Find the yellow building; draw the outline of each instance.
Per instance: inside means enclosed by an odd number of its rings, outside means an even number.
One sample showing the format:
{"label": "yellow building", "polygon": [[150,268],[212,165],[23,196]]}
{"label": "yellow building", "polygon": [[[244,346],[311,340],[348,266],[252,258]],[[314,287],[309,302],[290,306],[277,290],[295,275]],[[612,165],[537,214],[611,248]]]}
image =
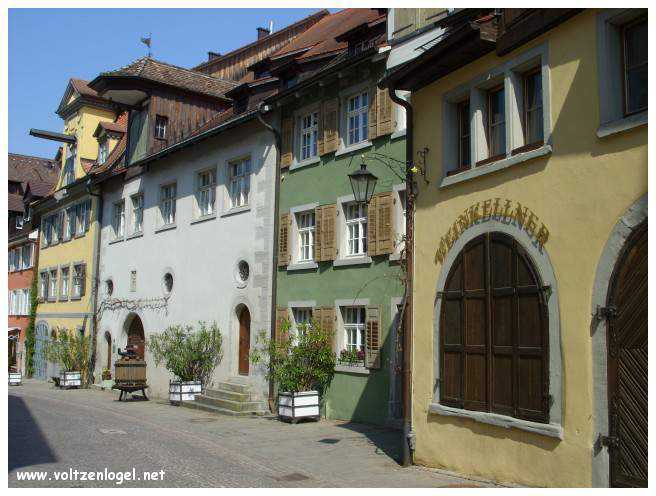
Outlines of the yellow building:
{"label": "yellow building", "polygon": [[414,116],[408,128],[417,167],[413,290],[412,428],[415,440],[414,462],[502,481],[537,486],[647,486],[647,9],[582,10],[566,9],[460,9],[443,17],[434,27],[442,34],[424,47],[419,56],[389,73],[385,83],[394,89],[410,91]]}
{"label": "yellow building", "polygon": [[46,379],[57,373],[56,366],[47,363],[43,353],[46,342],[59,330],[77,331],[89,335],[95,333],[95,279],[99,241],[99,191],[89,188],[88,172],[100,157],[105,160],[122,133],[124,125],[116,122],[116,114],[109,101],[101,98],[80,79],[71,79],[56,113],[64,120],[64,133],[35,130],[29,131],[33,136],[62,142],[61,156],[62,164],[59,179],[52,193],[31,206],[35,218],[41,221],[41,236],[38,261],[38,278],[39,302],[37,306],[34,361],[36,378]]}

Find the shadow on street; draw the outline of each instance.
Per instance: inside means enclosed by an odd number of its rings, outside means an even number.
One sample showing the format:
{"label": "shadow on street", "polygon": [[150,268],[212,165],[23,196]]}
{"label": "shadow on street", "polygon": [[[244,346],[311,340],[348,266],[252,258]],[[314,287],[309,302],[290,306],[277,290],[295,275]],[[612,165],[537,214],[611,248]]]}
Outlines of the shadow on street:
{"label": "shadow on street", "polygon": [[23,399],[9,394],[8,399],[8,470],[11,471],[18,468],[56,462],[57,460],[43,433],[31,414]]}

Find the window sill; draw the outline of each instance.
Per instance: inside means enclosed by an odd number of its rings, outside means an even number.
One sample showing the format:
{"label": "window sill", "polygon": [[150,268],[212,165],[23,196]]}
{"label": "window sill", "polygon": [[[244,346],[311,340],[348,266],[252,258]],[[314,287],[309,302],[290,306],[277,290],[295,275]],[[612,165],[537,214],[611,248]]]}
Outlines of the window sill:
{"label": "window sill", "polygon": [[82,296],[72,296],[69,301],[78,301],[82,299]]}
{"label": "window sill", "polygon": [[250,205],[243,205],[245,206],[237,207],[233,208],[222,213],[220,217],[226,217],[248,211],[250,211]]}
{"label": "window sill", "polygon": [[603,138],[630,130],[648,124],[648,111],[644,111],[639,113],[616,120],[600,125],[596,133],[599,138]]}
{"label": "window sill", "polygon": [[287,271],[313,270],[315,270],[319,267],[317,262],[299,262],[297,263],[289,264],[287,267]]}
{"label": "window sill", "polygon": [[214,214],[210,214],[198,217],[190,221],[190,225],[201,223],[207,221],[216,219],[216,213],[212,213]]}
{"label": "window sill", "polygon": [[56,303],[57,301],[57,299],[55,298],[48,298],[46,301],[49,303]]}
{"label": "window sill", "polygon": [[78,239],[84,237],[84,235],[87,233],[77,233],[79,234],[75,234],[73,239]]}
{"label": "window sill", "polygon": [[321,158],[317,154],[317,156],[307,159],[303,161],[297,162],[292,163],[292,164],[289,169],[291,171],[305,167],[310,166],[321,163]]}
{"label": "window sill", "polygon": [[110,245],[113,244],[119,243],[125,241],[125,238],[123,237],[119,237],[121,238],[115,238],[110,241],[109,242]]}
{"label": "window sill", "polygon": [[346,365],[336,364],[335,368],[335,372],[337,372],[358,375],[370,375],[370,370],[360,365]]}
{"label": "window sill", "polygon": [[467,418],[479,422],[506,428],[514,428],[547,436],[556,438],[562,440],[564,435],[562,426],[558,424],[544,424],[515,418],[504,415],[477,411],[471,411],[442,405],[438,403],[431,403],[429,406],[429,413],[447,416],[453,416],[463,418]]}
{"label": "window sill", "polygon": [[126,239],[128,240],[138,238],[143,237],[143,231],[138,231],[140,232],[131,233],[133,234],[128,235]]}
{"label": "window sill", "polygon": [[335,157],[340,157],[338,156],[346,155],[372,147],[372,142],[368,140],[346,147],[342,148],[335,152]]}
{"label": "window sill", "polygon": [[155,229],[155,233],[163,232],[166,231],[174,229],[178,228],[176,227],[178,226],[174,223],[170,224],[168,224]]}
{"label": "window sill", "polygon": [[66,296],[61,296],[63,297],[59,297],[58,300],[60,302],[65,302],[69,301],[69,298]]}
{"label": "window sill", "polygon": [[333,262],[334,267],[346,266],[359,265],[368,265],[372,263],[372,258],[368,256],[357,256],[357,257],[338,259]]}
{"label": "window sill", "polygon": [[544,145],[539,148],[507,157],[487,164],[479,167],[475,167],[453,175],[448,175],[442,179],[439,187],[442,188],[501,170],[517,165],[536,158],[548,155],[552,153],[552,149],[551,145]]}

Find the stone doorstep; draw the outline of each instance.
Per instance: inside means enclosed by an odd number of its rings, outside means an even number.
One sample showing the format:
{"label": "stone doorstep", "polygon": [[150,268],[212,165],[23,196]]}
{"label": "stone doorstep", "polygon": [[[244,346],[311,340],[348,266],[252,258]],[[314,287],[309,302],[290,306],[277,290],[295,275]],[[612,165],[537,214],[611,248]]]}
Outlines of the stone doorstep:
{"label": "stone doorstep", "polygon": [[258,411],[236,411],[195,401],[185,401],[180,404],[183,407],[200,410],[212,413],[223,415],[239,417],[245,417],[264,416],[268,414],[268,412],[264,410]]}
{"label": "stone doorstep", "polygon": [[264,410],[264,405],[258,401],[233,401],[200,394],[196,396],[195,402],[238,412],[247,412]]}
{"label": "stone doorstep", "polygon": [[250,386],[244,383],[226,382],[218,382],[216,389],[217,390],[229,391],[244,394],[250,394]]}
{"label": "stone doorstep", "polygon": [[251,393],[241,393],[228,390],[221,390],[207,389],[203,395],[207,397],[241,402],[254,401]]}

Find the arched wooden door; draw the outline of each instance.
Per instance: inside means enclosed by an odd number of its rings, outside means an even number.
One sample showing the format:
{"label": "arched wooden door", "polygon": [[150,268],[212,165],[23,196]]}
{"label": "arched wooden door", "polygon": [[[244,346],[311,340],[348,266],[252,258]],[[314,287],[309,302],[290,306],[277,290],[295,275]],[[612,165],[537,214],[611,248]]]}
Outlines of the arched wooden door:
{"label": "arched wooden door", "polygon": [[137,355],[140,359],[144,359],[145,345],[145,339],[143,325],[141,320],[139,316],[135,315],[132,320],[128,332],[128,339],[127,344],[133,346]]}
{"label": "arched wooden door", "polygon": [[239,315],[239,364],[238,369],[240,375],[248,375],[249,373],[250,334],[250,328],[251,320],[250,313],[247,307],[243,307]]}
{"label": "arched wooden door", "polygon": [[615,487],[647,487],[648,460],[648,409],[647,405],[648,381],[647,319],[648,315],[647,292],[647,257],[648,247],[646,221],[627,241],[626,246],[614,270],[609,293],[608,306],[610,313],[608,337],[608,378],[609,422],[610,486]]}

